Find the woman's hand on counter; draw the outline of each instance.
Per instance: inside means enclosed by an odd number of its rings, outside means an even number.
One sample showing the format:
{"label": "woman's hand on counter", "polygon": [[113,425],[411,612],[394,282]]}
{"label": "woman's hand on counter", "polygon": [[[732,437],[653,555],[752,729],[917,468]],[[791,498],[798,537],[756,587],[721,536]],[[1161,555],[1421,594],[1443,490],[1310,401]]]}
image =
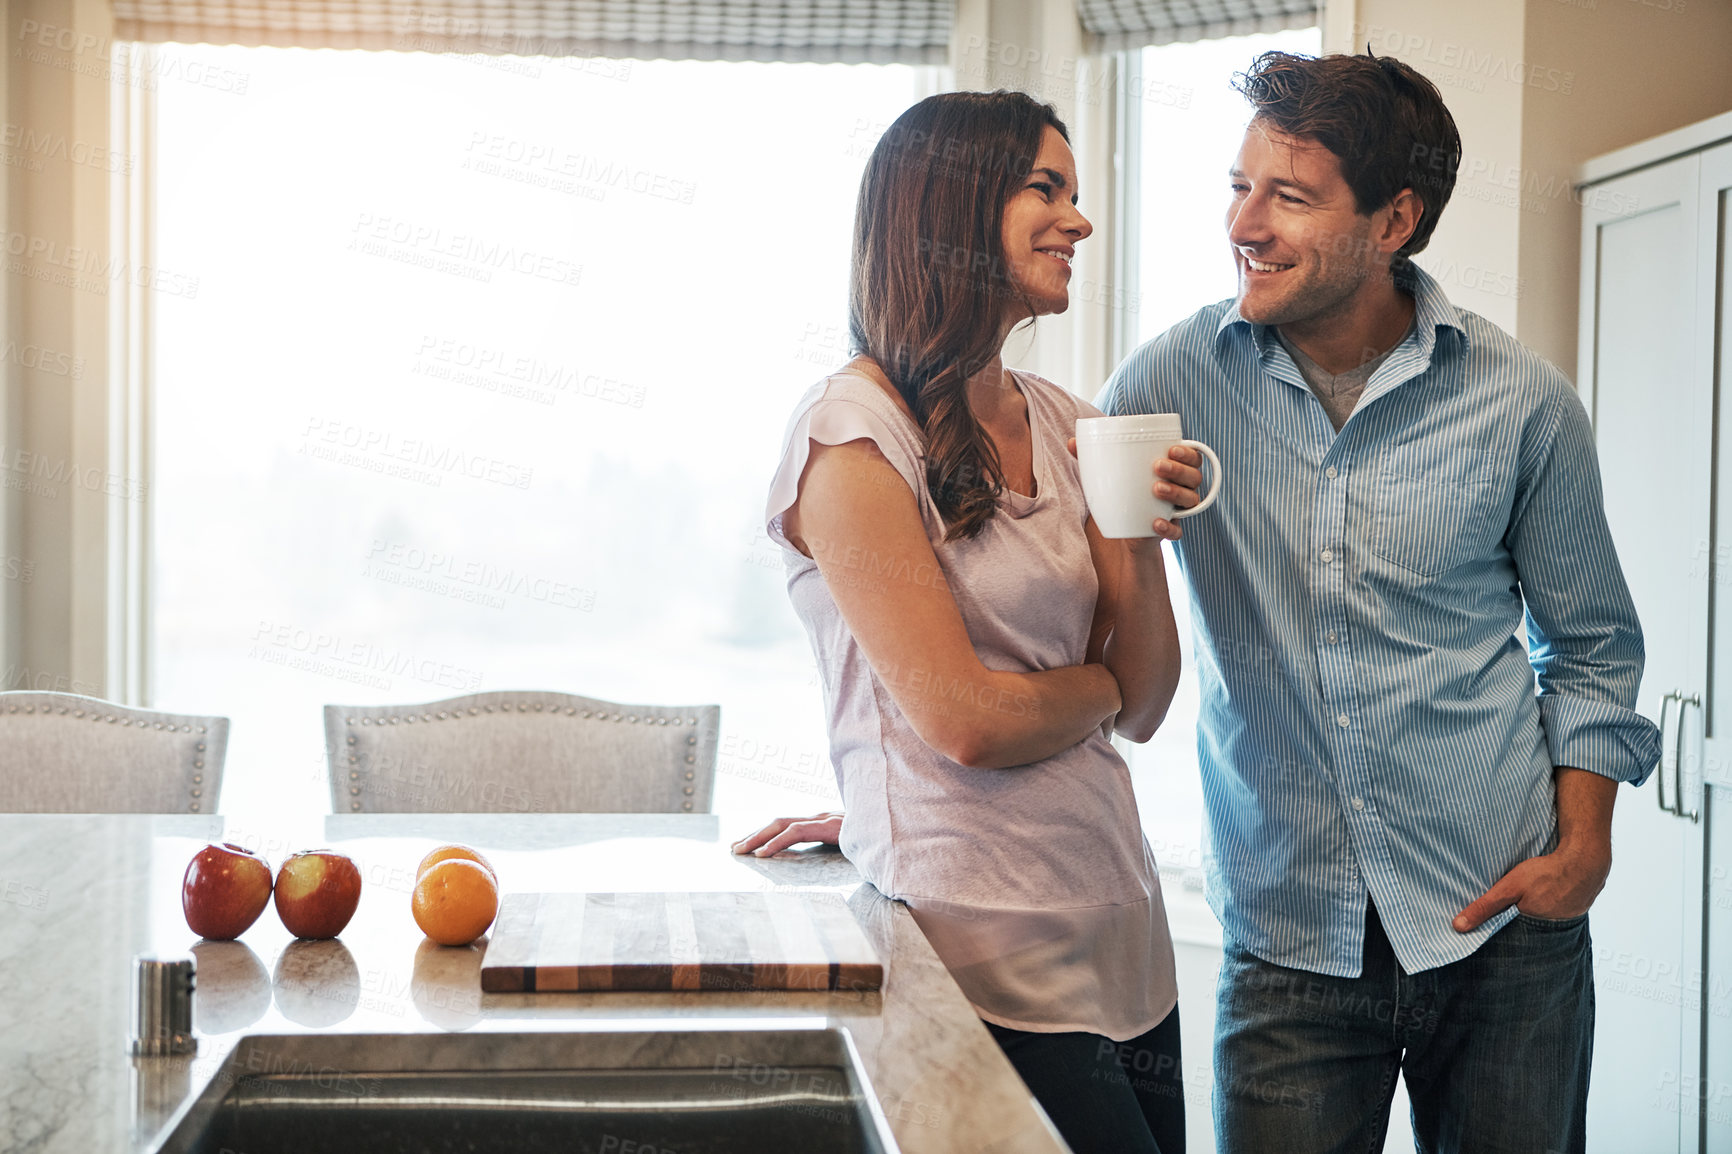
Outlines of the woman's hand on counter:
{"label": "woman's hand on counter", "polygon": [[804,842],[816,842],[829,845],[838,845],[844,814],[840,812],[828,812],[805,818],[778,818],[759,830],[733,843],[732,849],[735,854],[751,853],[760,857],[771,856],[792,845]]}

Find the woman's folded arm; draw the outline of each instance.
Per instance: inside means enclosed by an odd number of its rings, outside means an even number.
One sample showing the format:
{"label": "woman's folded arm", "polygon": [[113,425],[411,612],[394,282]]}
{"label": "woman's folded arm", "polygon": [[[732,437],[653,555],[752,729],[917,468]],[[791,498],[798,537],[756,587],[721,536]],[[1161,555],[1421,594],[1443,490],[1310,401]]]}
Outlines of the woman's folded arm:
{"label": "woman's folded arm", "polygon": [[782,517],[788,540],[815,561],[852,636],[917,735],[939,753],[963,765],[983,769],[1008,768],[1042,760],[1075,745],[1120,709],[1119,684],[1105,664],[1097,662],[1032,673],[989,670],[979,661],[927,535],[913,491],[872,441],[863,439],[832,446],[813,442],[795,502]]}

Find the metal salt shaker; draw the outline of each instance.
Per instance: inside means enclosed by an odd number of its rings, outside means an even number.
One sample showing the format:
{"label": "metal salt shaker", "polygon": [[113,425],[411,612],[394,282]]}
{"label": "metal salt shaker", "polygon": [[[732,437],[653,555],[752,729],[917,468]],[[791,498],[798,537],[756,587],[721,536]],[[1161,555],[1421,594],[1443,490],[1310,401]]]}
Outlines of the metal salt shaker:
{"label": "metal salt shaker", "polygon": [[192,1002],[195,979],[195,960],[189,955],[154,956],[145,954],[134,957],[134,1024],[130,1050],[134,1056],[157,1057],[195,1053],[198,1048],[192,1024]]}

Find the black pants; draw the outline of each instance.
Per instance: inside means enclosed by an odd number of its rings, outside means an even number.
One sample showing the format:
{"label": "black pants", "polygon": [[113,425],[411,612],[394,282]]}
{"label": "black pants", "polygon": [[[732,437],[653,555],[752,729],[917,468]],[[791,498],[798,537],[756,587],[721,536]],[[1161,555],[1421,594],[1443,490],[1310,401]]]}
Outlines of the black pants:
{"label": "black pants", "polygon": [[1176,1006],[1157,1027],[1122,1044],[1092,1033],[1040,1033],[1020,1031],[986,1023],[996,1041],[1075,1154],[1185,1154],[1185,1118],[1178,1010]]}

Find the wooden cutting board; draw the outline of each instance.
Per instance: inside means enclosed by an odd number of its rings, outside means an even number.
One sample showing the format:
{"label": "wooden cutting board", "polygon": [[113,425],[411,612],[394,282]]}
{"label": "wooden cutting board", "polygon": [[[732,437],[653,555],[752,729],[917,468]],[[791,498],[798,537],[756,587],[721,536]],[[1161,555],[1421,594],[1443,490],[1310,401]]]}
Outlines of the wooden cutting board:
{"label": "wooden cutting board", "polygon": [[778,891],[774,892],[606,893],[511,894],[505,897],[483,959],[481,979],[484,992],[727,990],[877,990],[882,984],[882,965],[840,895],[830,892]]}

